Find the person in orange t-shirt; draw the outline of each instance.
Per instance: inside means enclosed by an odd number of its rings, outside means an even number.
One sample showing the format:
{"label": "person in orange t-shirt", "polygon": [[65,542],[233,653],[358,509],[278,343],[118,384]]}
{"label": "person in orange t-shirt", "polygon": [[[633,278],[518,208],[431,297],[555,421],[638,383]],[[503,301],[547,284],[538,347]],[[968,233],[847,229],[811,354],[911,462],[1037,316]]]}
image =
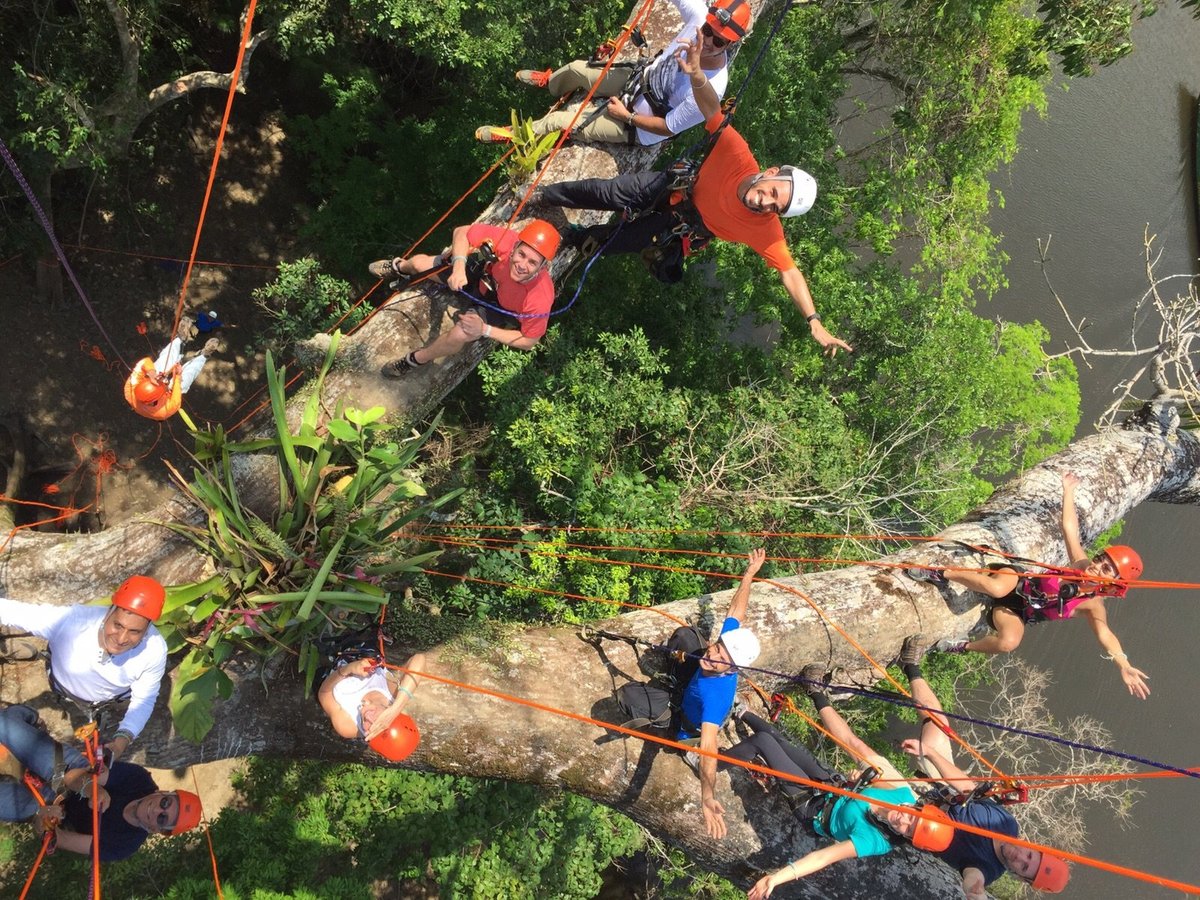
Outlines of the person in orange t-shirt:
{"label": "person in orange t-shirt", "polygon": [[[814,205],[817,189],[813,176],[794,166],[776,166],[761,171],[744,138],[728,125],[719,134],[688,192],[671,190],[672,174],[668,172],[631,173],[610,179],[589,179],[555,184],[543,189],[542,202],[563,207],[638,212],[639,217],[623,224],[619,233],[613,224],[575,230],[565,239],[578,248],[590,236],[603,247],[605,253],[640,253],[662,242],[662,236],[681,224],[690,227],[694,238],[715,237],[749,246],[772,268],[778,271],[785,290],[810,327],[811,335],[832,356],[840,349],[851,351],[853,347],[829,333],[820,321],[805,278],[789,252],[779,218],[803,215]],[[677,52],[681,70],[688,75],[696,103],[705,116],[705,128],[713,134],[724,122],[718,97],[700,67],[700,38]]]}

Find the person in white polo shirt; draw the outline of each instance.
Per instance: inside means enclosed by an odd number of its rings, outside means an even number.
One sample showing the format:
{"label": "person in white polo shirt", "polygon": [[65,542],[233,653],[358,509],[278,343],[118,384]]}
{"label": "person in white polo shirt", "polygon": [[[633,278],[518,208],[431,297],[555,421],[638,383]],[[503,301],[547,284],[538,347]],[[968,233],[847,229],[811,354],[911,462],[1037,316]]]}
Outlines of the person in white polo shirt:
{"label": "person in white polo shirt", "polygon": [[143,729],[152,714],[166,667],[167,649],[165,641],[152,623],[161,615],[165,600],[165,588],[149,576],[135,575],[125,580],[113,593],[111,606],[57,606],[0,599],[0,624],[22,628],[47,641],[49,654],[48,673],[51,689],[94,714],[97,708],[115,701],[129,700],[128,707],[113,738],[106,745],[114,760],[120,757]]}

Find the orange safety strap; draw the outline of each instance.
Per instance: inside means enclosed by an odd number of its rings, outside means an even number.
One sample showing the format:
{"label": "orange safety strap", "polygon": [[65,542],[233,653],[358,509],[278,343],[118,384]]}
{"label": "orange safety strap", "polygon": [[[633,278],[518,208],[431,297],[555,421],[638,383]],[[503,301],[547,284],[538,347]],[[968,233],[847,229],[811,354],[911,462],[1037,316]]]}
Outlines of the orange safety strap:
{"label": "orange safety strap", "polygon": [[[40,848],[19,896],[19,900],[25,900],[32,885],[41,863],[48,852],[49,848],[55,837],[55,830],[58,824],[56,819],[49,819],[46,824],[46,829],[43,834]],[[27,771],[21,780],[28,787],[40,807],[45,809],[47,805],[40,792],[30,780],[30,775]]]}
{"label": "orange safety strap", "polygon": [[92,792],[92,892],[89,900],[101,900],[100,837],[99,773],[103,761],[98,724],[93,721],[76,730],[76,737],[83,741],[85,749],[85,756],[88,760],[91,770]]}
{"label": "orange safety strap", "polygon": [[253,22],[257,0],[250,0],[247,8],[242,37],[234,69],[232,73],[225,109],[218,133],[211,167],[182,284],[171,333],[172,340],[177,336],[192,271],[194,267],[209,202],[219,163],[233,102],[240,82],[240,75],[247,46],[251,38]]}
{"label": "orange safety strap", "polygon": [[[201,800],[201,818],[209,851],[215,888],[219,900],[223,900],[224,896],[219,878],[218,867],[208,822],[203,809],[203,803]],[[200,799],[200,790],[194,766],[191,770],[196,796]]]}
{"label": "orange safety strap", "polygon": [[[919,818],[934,819],[918,809],[864,796],[854,791],[772,769],[766,766],[731,758],[722,754],[600,720],[492,689],[455,680],[426,671],[419,672],[419,677],[495,699],[512,703],[657,744],[683,752],[693,752],[732,765],[828,793],[859,800],[878,807],[909,813]],[[1087,866],[1144,882],[1200,896],[1200,885],[1181,882],[1105,861],[992,831],[956,821],[954,827],[969,833],[1054,855]],[[410,673],[407,668],[385,663],[386,668],[418,677],[418,673]]]}

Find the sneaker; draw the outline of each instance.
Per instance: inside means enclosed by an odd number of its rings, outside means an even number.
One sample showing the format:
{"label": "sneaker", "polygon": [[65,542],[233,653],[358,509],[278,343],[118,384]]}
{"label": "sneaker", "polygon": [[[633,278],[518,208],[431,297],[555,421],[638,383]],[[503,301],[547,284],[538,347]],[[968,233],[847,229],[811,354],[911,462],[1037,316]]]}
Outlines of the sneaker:
{"label": "sneaker", "polygon": [[526,69],[518,70],[515,74],[516,79],[520,82],[538,88],[546,88],[554,70],[549,68],[545,70],[532,70]]}
{"label": "sneaker", "polygon": [[513,138],[511,127],[507,126],[487,126],[486,125],[478,128],[475,132],[475,139],[480,142],[487,143],[511,143]]}
{"label": "sneaker", "polygon": [[220,341],[216,338],[210,338],[205,342],[199,354],[206,357],[214,356],[220,349]]}
{"label": "sneaker", "polygon": [[421,367],[423,364],[416,362],[413,358],[413,354],[409,353],[403,357],[389,363],[382,367],[381,373],[384,377],[391,378],[401,378]]}
{"label": "sneaker", "polygon": [[371,275],[379,279],[395,277],[403,275],[398,266],[402,260],[398,257],[394,258],[377,260],[369,264],[368,268]]}
{"label": "sneaker", "polygon": [[953,653],[965,653],[968,642],[965,640],[953,640],[943,639],[936,642],[931,649],[932,652]]}
{"label": "sneaker", "polygon": [[950,582],[944,573],[940,570],[923,567],[910,567],[902,570],[904,575],[914,581],[930,583],[938,587],[944,587],[948,586]]}
{"label": "sneaker", "polygon": [[699,776],[699,754],[695,751],[687,751],[684,755],[684,760],[697,776]]}
{"label": "sneaker", "polygon": [[924,634],[916,633],[905,638],[899,655],[898,662],[901,666],[908,665],[919,665],[924,655]]}

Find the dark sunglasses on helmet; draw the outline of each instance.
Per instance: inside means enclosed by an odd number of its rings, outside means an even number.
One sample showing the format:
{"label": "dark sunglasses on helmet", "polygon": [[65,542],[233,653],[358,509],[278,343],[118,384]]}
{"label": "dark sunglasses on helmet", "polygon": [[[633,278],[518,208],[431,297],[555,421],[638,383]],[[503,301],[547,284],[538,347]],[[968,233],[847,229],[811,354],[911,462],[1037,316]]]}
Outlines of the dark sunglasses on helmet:
{"label": "dark sunglasses on helmet", "polygon": [[[705,23],[702,27],[702,33],[710,39],[713,47],[719,49],[724,47],[731,43],[731,41],[715,34],[709,24]],[[725,10],[721,10],[718,12],[725,12]]]}

